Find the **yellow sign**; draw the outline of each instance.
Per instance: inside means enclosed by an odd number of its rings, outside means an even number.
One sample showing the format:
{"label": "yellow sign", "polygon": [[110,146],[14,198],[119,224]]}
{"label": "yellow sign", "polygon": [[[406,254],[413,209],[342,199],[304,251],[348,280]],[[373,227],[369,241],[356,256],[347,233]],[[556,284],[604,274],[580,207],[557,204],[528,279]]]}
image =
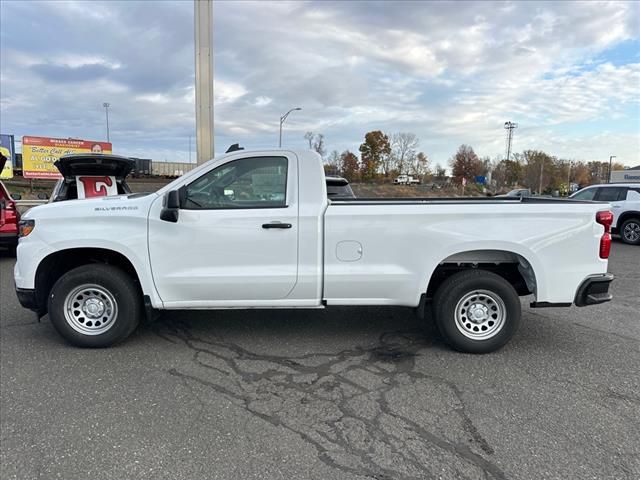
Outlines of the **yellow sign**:
{"label": "yellow sign", "polygon": [[12,135],[0,134],[0,154],[2,155],[2,159],[0,159],[0,177],[5,179],[13,177],[13,165],[15,161],[15,155],[14,136]]}
{"label": "yellow sign", "polygon": [[59,178],[60,174],[54,164],[61,156],[76,153],[112,153],[112,144],[107,142],[73,139],[65,139],[42,137],[23,136],[22,144],[23,176],[26,178]]}
{"label": "yellow sign", "polygon": [[7,160],[4,166],[0,172],[0,178],[8,179],[13,177],[13,167],[11,163],[11,153],[9,149],[2,146],[0,146],[0,152]]}

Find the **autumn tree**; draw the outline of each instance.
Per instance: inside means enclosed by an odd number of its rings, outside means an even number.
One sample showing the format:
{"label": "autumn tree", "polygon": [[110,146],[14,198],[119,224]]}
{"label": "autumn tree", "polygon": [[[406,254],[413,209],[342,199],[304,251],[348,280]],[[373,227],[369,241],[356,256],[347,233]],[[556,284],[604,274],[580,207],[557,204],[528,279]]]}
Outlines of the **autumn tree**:
{"label": "autumn tree", "polygon": [[550,187],[553,181],[557,176],[554,159],[549,155],[544,152],[535,150],[526,150],[523,154],[525,164],[524,168],[523,185],[534,191],[543,192]]}
{"label": "autumn tree", "polygon": [[[589,185],[593,183],[601,183],[602,179],[607,177],[602,177],[601,174],[597,175],[594,180],[592,177],[593,172],[588,165],[583,162],[575,162],[572,166],[572,171],[571,178],[574,183],[578,184],[581,188],[585,186]],[[600,170],[605,173],[608,168],[608,163],[605,170]],[[600,163],[605,163],[603,162],[597,162]]]}
{"label": "autumn tree", "polygon": [[365,141],[360,145],[359,150],[361,154],[361,162],[360,169],[361,177],[363,181],[373,180],[377,175],[384,157],[391,154],[391,147],[388,136],[379,130],[368,132],[365,136]]}
{"label": "autumn tree", "polygon": [[463,178],[467,180],[467,182],[473,182],[477,176],[482,174],[484,165],[482,161],[477,156],[472,147],[463,144],[459,148],[455,155],[450,160],[453,176],[456,183],[461,184]]}
{"label": "autumn tree", "polygon": [[348,181],[352,182],[358,179],[359,168],[359,164],[357,156],[353,153],[346,149],[340,156],[340,164],[341,166],[340,171],[341,175],[347,179]]}

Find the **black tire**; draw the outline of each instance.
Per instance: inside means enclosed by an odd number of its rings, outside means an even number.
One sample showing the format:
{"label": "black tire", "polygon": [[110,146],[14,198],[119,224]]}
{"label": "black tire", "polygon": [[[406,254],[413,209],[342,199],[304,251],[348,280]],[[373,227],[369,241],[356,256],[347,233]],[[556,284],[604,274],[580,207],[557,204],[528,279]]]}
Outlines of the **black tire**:
{"label": "black tire", "polygon": [[[436,291],[433,301],[433,311],[436,324],[445,342],[453,348],[461,352],[482,354],[496,351],[505,345],[517,331],[521,317],[521,306],[517,292],[511,284],[499,275],[484,270],[469,270],[454,274],[443,282]],[[472,313],[471,309],[466,310],[465,305],[474,308],[473,313],[477,311],[480,316],[477,320],[471,320]],[[459,305],[461,312],[456,320],[456,313]],[[459,303],[466,298],[465,303]]]}
{"label": "black tire", "polygon": [[[142,311],[141,293],[138,286],[129,275],[120,269],[109,265],[97,264],[88,264],[76,268],[63,275],[54,285],[49,295],[48,302],[49,317],[54,327],[62,337],[75,346],[96,348],[112,346],[128,337],[135,329],[139,323]],[[89,307],[86,302],[91,302],[103,305],[94,308],[95,312],[82,312],[82,307]],[[70,312],[66,308],[68,295],[74,300],[78,298],[77,302],[69,301]],[[89,317],[93,314],[106,316]],[[99,308],[103,308],[101,315]]]}
{"label": "black tire", "polygon": [[629,218],[623,222],[619,231],[622,241],[625,243],[633,245],[640,245],[640,218]]}

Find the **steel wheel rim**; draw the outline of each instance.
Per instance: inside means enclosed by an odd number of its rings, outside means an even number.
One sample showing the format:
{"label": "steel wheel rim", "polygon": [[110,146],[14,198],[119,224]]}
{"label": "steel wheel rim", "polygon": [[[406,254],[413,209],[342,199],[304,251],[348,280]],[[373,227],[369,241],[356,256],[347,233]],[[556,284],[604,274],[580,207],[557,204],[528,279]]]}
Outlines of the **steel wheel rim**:
{"label": "steel wheel rim", "polygon": [[625,226],[623,234],[625,238],[629,241],[634,242],[640,240],[640,224],[634,222],[631,222],[626,224]]}
{"label": "steel wheel rim", "polygon": [[502,329],[506,321],[506,307],[501,297],[493,292],[486,290],[473,290],[462,297],[457,304],[455,310],[455,324],[459,331],[466,337],[475,340],[486,340],[491,338],[498,334]]}
{"label": "steel wheel rim", "polygon": [[99,335],[104,333],[110,329],[114,325],[118,310],[114,296],[108,290],[101,286],[94,284],[84,284],[77,287],[70,292],[65,299],[64,306],[64,312],[65,318],[70,327],[76,331],[84,335]]}

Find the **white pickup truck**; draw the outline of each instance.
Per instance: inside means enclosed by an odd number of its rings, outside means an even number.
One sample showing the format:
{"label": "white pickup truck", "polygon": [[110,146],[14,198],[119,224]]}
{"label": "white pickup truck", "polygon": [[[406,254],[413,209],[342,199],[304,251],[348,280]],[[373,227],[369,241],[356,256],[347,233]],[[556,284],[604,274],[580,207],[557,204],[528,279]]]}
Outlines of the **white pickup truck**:
{"label": "white pickup truck", "polygon": [[338,305],[390,305],[416,307],[419,312],[431,311],[442,336],[454,349],[482,354],[500,348],[513,336],[520,322],[520,296],[534,294],[533,307],[588,305],[610,301],[609,285],[614,277],[607,272],[612,214],[607,203],[530,198],[328,199],[321,157],[312,152],[283,150],[251,152],[242,150],[219,157],[182,176],[155,193],[56,202],[31,209],[23,218],[15,268],[15,285],[21,305],[49,318],[59,333],[75,346],[106,347],[128,337],[143,317],[157,310],[257,308],[320,308]]}

